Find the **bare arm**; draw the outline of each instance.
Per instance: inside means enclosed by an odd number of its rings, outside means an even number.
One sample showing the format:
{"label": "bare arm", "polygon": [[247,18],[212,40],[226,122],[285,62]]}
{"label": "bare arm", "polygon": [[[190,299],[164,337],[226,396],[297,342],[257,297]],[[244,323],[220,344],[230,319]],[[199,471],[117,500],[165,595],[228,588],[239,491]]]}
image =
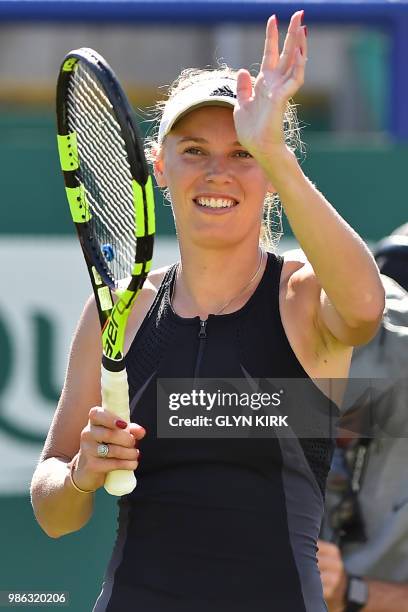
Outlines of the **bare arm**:
{"label": "bare arm", "polygon": [[37,521],[48,536],[56,538],[81,529],[89,520],[93,511],[93,493],[83,494],[76,491],[72,486],[69,479],[69,469],[68,460],[61,459],[56,457],[51,457],[39,463],[34,474],[31,485],[31,496],[33,508]]}
{"label": "bare arm", "polygon": [[[100,389],[100,373],[101,353],[100,330],[96,308],[91,298],[85,308],[73,341],[64,387],[40,460],[33,477],[31,487],[32,504],[39,524],[50,537],[57,537],[77,530],[84,526],[92,515],[94,493],[81,493],[72,486],[69,476],[69,468],[74,460],[73,480],[78,487],[86,491],[93,491],[103,486],[106,472],[115,469],[136,469],[138,452],[134,441],[144,436],[144,429],[132,423],[124,430],[117,426],[115,417],[97,407],[101,404]],[[98,442],[109,442],[110,452],[108,459],[101,459],[95,455]]]}
{"label": "bare arm", "polygon": [[408,584],[401,584],[364,579],[368,585],[368,600],[367,604],[364,608],[364,612],[408,612]]}
{"label": "bare arm", "polygon": [[[319,540],[318,543],[319,550],[317,556],[322,581],[324,597],[328,606],[329,612],[345,612],[346,608],[345,603],[347,583],[347,576],[339,548],[335,544]],[[364,577],[364,579],[368,586],[368,600],[367,605],[363,607],[364,612],[408,612],[408,584],[404,584],[373,580]]]}
{"label": "bare arm", "polygon": [[31,487],[32,504],[37,520],[46,533],[52,537],[56,537],[80,529],[90,518],[93,508],[93,494],[80,494],[72,487],[69,477],[69,463],[79,450],[80,435],[88,420],[88,414],[91,407],[100,404],[100,394],[98,382],[99,375],[97,366],[101,351],[97,341],[99,333],[96,307],[91,300],[87,304],[78,326],[72,345],[63,391],[38,465],[33,476]]}
{"label": "bare arm", "polygon": [[290,277],[289,292],[300,295],[307,305],[314,308],[313,324],[321,338],[331,344],[333,340],[347,346],[365,343],[376,333],[384,307],[384,292],[375,262],[363,242],[303,173],[292,151],[287,147],[283,128],[288,101],[295,95],[303,83],[307,56],[306,30],[302,22],[304,11],[298,11],[292,15],[282,53],[279,53],[279,36],[277,19],[272,15],[267,24],[264,53],[259,74],[253,86],[248,70],[241,70],[238,75],[237,88],[238,105],[234,112],[234,118],[239,140],[248,150],[263,168],[270,182],[270,190],[278,193],[293,231],[310,263],[303,266]]}
{"label": "bare arm", "polygon": [[[283,203],[290,224],[309,262],[292,275],[290,282],[292,288],[296,290],[298,285],[314,282],[319,291],[313,292],[316,296],[316,314],[317,322],[323,331],[327,330],[334,338],[347,345],[354,345],[366,342],[375,334],[383,312],[384,304],[384,292],[377,267],[371,254],[362,240],[340,216],[323,196],[304,175],[294,155],[287,151],[274,159],[274,168],[270,175]],[[283,181],[278,178],[285,177]]]}

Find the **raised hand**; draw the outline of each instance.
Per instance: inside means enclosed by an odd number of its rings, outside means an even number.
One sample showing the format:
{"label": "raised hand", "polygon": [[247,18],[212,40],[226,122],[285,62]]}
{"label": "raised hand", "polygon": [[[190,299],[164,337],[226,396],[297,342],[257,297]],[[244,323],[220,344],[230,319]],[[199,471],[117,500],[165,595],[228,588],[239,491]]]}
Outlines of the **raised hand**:
{"label": "raised hand", "polygon": [[277,147],[284,146],[283,120],[288,100],[294,96],[303,83],[307,52],[306,26],[302,24],[304,11],[298,11],[292,15],[281,55],[279,55],[278,24],[276,14],[269,18],[266,29],[266,35],[264,53],[259,74],[253,87],[249,72],[243,68],[239,71],[237,83],[237,94],[238,104],[234,112],[234,120],[239,141],[255,158],[268,156]]}

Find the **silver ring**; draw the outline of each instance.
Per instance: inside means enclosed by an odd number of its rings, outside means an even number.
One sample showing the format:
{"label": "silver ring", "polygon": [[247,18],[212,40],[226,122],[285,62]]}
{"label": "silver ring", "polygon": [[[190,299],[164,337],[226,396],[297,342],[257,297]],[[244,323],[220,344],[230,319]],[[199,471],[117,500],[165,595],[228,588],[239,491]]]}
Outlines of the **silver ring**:
{"label": "silver ring", "polygon": [[100,458],[106,458],[109,452],[109,447],[107,444],[103,443],[97,445],[97,456]]}

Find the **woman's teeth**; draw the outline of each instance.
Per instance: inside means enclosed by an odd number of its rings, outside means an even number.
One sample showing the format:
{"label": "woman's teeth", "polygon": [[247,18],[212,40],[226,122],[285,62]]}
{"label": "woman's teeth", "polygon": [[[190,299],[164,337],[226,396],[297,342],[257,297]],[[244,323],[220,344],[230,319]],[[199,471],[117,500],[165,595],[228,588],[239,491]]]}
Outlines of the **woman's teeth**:
{"label": "woman's teeth", "polygon": [[208,198],[197,198],[195,201],[201,206],[212,208],[229,208],[234,206],[238,203],[232,199]]}

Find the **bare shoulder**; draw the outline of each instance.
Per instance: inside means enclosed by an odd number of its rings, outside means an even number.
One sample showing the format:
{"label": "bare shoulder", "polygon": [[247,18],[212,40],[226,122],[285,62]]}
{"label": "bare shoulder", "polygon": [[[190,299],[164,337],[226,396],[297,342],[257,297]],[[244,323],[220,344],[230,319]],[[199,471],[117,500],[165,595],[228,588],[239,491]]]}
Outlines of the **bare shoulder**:
{"label": "bare shoulder", "polygon": [[145,281],[142,289],[138,297],[139,309],[141,306],[141,301],[147,304],[151,302],[152,303],[159,290],[164,278],[166,273],[170,266],[166,266],[150,271]]}
{"label": "bare shoulder", "polygon": [[144,285],[144,288],[155,291],[157,292],[166,274],[170,267],[171,266],[163,266],[163,267],[153,270],[149,273]]}
{"label": "bare shoulder", "polygon": [[85,346],[89,348],[92,346],[101,346],[100,339],[100,325],[98,311],[94,294],[92,293],[87,300],[84,307],[75,332],[72,347],[71,345],[71,350],[75,350],[78,346],[80,350],[83,350]]}
{"label": "bare shoulder", "polygon": [[[280,288],[284,291],[289,290],[292,296],[302,294],[302,300],[308,301],[306,295],[310,294],[314,298],[321,288],[318,282],[318,280],[310,263],[301,249],[294,249],[284,253],[284,259],[280,282]],[[306,303],[302,305],[306,306]]]}
{"label": "bare shoulder", "polygon": [[[100,328],[98,312],[93,292],[86,302],[79,321],[76,334],[82,337],[90,339],[96,338],[99,343],[100,335]],[[142,308],[142,303],[148,303],[153,301],[170,266],[165,266],[152,271],[148,275],[137,299],[138,306],[135,311],[136,312]],[[112,293],[114,300],[118,299]]]}
{"label": "bare shoulder", "polygon": [[166,273],[170,266],[165,266],[151,271],[146,279],[142,289],[139,294],[131,313],[126,330],[125,345],[124,349],[126,353],[129,349],[148,312],[154,303]]}
{"label": "bare shoulder", "polygon": [[[127,351],[133,339],[155,299],[169,266],[166,266],[150,272],[138,296],[134,307],[130,315],[126,331],[125,346],[125,352]],[[100,353],[101,348],[100,333],[101,335],[98,311],[93,293],[87,301],[83,310],[74,338],[73,348],[75,352],[77,345],[82,353],[85,349],[88,354],[95,354],[95,346]],[[91,353],[88,352],[92,349]]]}
{"label": "bare shoulder", "polygon": [[318,311],[320,303],[322,288],[311,265],[302,250],[296,249],[285,253],[280,282],[280,310],[282,323],[287,337],[295,354],[305,370],[312,378],[339,377],[346,377],[351,359],[352,350],[339,342],[336,338],[322,329],[319,323]]}
{"label": "bare shoulder", "polygon": [[305,330],[309,328],[311,333],[315,333],[314,319],[319,301],[319,297],[321,289],[313,269],[302,250],[296,249],[284,253],[284,259],[280,281],[280,303],[283,316],[290,315],[290,319],[295,318],[301,314]]}
{"label": "bare shoulder", "polygon": [[298,248],[297,249],[293,249],[286,251],[283,255],[285,264],[291,263],[307,263],[308,261],[305,254],[302,249]]}

